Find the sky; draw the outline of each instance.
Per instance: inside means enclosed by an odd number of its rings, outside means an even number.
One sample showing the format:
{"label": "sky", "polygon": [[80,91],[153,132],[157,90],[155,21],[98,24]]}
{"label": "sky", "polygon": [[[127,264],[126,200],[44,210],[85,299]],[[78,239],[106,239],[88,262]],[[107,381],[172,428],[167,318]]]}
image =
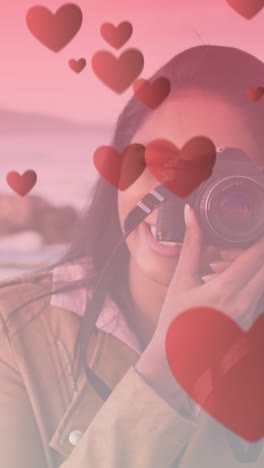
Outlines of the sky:
{"label": "sky", "polygon": [[[187,48],[202,44],[219,44],[237,47],[253,54],[264,61],[263,41],[264,37],[264,9],[251,20],[245,19],[232,9],[225,0],[95,0],[79,0],[75,2],[83,11],[83,23],[81,29],[74,38],[62,51],[55,53],[40,43],[29,31],[26,24],[26,13],[32,7],[38,5],[47,6],[54,14],[65,2],[58,0],[0,0],[0,61],[1,65],[0,82],[0,108],[25,112],[33,112],[66,118],[77,122],[112,123],[117,117],[122,108],[133,93],[132,87],[120,95],[111,90],[96,77],[91,66],[92,55],[99,50],[109,50],[117,56],[127,48],[135,47],[143,53],[145,63],[140,78],[147,78],[174,55]],[[117,25],[125,19],[133,24],[133,35],[124,47],[117,51],[105,42],[100,34],[100,26],[107,21]],[[86,57],[87,67],[79,74],[74,73],[68,66],[68,59]]]}

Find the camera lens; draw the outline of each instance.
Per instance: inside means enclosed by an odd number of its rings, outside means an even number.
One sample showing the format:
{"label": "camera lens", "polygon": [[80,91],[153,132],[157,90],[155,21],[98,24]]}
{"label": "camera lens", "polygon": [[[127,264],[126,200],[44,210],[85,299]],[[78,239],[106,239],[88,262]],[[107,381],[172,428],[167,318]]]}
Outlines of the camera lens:
{"label": "camera lens", "polygon": [[228,227],[239,228],[245,228],[249,226],[253,222],[256,215],[257,209],[256,205],[254,201],[250,195],[240,191],[235,192],[231,192],[220,201],[218,209],[218,213],[219,219],[224,225]]}
{"label": "camera lens", "polygon": [[264,230],[264,188],[257,180],[242,176],[234,176],[216,180],[207,186],[207,188],[203,194],[200,204],[200,214],[203,219],[203,223],[208,231],[214,234],[216,238],[233,243],[247,243],[252,242],[259,237]]}

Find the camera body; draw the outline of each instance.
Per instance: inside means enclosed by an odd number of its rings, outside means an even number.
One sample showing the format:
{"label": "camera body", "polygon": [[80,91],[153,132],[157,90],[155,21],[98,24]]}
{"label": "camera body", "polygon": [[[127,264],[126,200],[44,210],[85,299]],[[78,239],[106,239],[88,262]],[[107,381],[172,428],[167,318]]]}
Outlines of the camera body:
{"label": "camera body", "polygon": [[212,175],[186,198],[181,198],[173,194],[171,198],[161,204],[158,210],[156,239],[171,242],[183,242],[185,227],[183,220],[183,211],[185,203],[190,204],[195,212],[203,232],[204,242],[208,245],[220,245],[224,247],[246,247],[258,239],[264,232],[264,168],[254,163],[245,152],[238,148],[217,148],[217,156]]}

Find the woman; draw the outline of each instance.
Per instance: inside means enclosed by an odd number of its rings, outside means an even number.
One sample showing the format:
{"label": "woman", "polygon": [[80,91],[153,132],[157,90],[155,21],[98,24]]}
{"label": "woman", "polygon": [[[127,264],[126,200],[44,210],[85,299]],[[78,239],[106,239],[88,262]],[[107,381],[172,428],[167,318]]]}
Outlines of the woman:
{"label": "woman", "polygon": [[[153,246],[149,225],[156,226],[157,210],[153,211],[128,237],[115,260],[110,291],[92,333],[84,337],[86,363],[90,371],[87,378],[81,360],[79,335],[89,310],[89,305],[96,282],[122,233],[125,218],[138,202],[159,183],[147,168],[126,191],[118,191],[101,178],[95,188],[91,204],[80,228],[80,233],[67,256],[40,277],[21,278],[20,286],[3,284],[1,303],[2,320],[0,377],[1,437],[0,447],[1,466],[12,468],[29,468],[140,467],[145,468],[172,467],[187,468],[227,466],[231,468],[241,465],[226,436],[227,431],[192,402],[172,376],[166,357],[164,344],[168,326],[178,314],[196,305],[210,306],[220,310],[248,328],[260,309],[263,292],[264,237],[246,249],[230,249],[213,246],[202,247],[202,232],[192,208],[185,206],[185,235],[183,245],[165,253]],[[172,86],[170,97],[155,111],[149,111],[133,96],[118,120],[113,146],[120,151],[132,141],[146,145],[156,138],[165,138],[180,148],[192,137],[202,135],[209,137],[216,146],[242,148],[256,164],[263,165],[261,123],[263,119],[263,102],[253,103],[246,94],[246,88],[260,85],[264,69],[263,64],[252,56],[237,49],[217,46],[200,46],[188,50],[176,56],[152,77],[167,76]],[[260,452],[257,458],[245,466],[263,467],[264,453]],[[206,263],[209,274],[202,273],[201,263]],[[179,215],[179,224],[184,222]]]}

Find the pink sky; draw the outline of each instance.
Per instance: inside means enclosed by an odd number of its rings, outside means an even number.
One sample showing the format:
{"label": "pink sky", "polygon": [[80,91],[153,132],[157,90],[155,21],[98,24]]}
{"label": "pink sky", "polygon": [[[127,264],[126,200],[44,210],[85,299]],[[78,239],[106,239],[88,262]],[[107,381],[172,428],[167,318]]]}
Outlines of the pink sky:
{"label": "pink sky", "polygon": [[[82,8],[84,20],[81,29],[72,41],[59,53],[52,52],[33,37],[27,28],[25,19],[28,9],[36,5],[44,5],[54,12],[67,1],[55,0],[43,0],[39,2],[32,0],[1,0],[0,37],[1,88],[0,107],[27,112],[35,112],[58,116],[84,122],[113,122],[127,100],[132,94],[132,88],[121,95],[116,94],[99,81],[94,74],[90,65],[92,56],[97,50],[104,49],[111,51],[118,56],[121,52],[114,49],[106,43],[100,35],[100,25],[105,22],[111,22],[116,25],[125,20],[129,21],[133,24],[134,32],[129,41],[121,50],[132,47],[139,48],[145,57],[145,65],[141,77],[146,78],[175,54],[187,48],[203,43],[231,45],[245,50],[264,60],[263,41],[264,9],[256,17],[249,21],[239,15],[223,0],[129,0],[98,0],[94,1],[80,0],[74,2]],[[68,59],[85,57],[88,65],[78,76],[68,66]]]}

